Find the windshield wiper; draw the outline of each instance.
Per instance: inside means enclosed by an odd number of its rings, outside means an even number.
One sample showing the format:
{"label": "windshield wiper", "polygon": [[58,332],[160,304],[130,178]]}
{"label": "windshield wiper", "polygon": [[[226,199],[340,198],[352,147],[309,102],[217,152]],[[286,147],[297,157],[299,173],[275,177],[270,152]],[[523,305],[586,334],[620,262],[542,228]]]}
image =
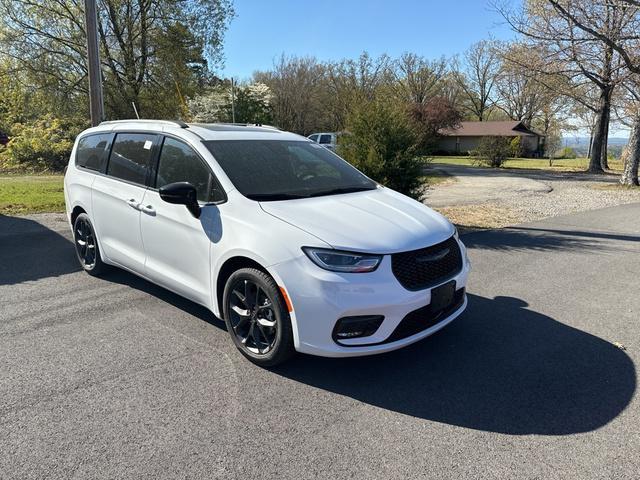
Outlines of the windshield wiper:
{"label": "windshield wiper", "polygon": [[375,187],[367,186],[354,186],[350,187],[342,187],[330,189],[312,193],[307,196],[311,197],[322,196],[339,194],[350,193],[358,192],[363,191],[375,190]]}
{"label": "windshield wiper", "polygon": [[300,199],[321,196],[340,194],[358,192],[362,191],[375,190],[375,187],[365,186],[352,186],[350,187],[341,187],[313,192],[305,193],[265,193],[247,194],[246,197],[252,200],[259,201],[274,201],[296,199]]}

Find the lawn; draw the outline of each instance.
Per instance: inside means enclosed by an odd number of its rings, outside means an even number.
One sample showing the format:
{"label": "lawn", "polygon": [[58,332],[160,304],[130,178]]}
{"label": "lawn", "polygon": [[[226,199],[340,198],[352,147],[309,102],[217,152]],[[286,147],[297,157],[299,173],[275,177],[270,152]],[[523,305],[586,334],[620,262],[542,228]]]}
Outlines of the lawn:
{"label": "lawn", "polygon": [[47,176],[37,176],[0,176],[0,214],[11,215],[19,215],[42,212],[64,212],[63,175]]}
{"label": "lawn", "polygon": [[440,170],[428,170],[422,179],[426,184],[430,186],[434,186],[440,184],[450,181],[455,181],[454,177],[447,173]]}
{"label": "lawn", "polygon": [[[588,165],[588,158],[564,159],[553,160],[551,168],[547,159],[513,158],[505,161],[502,168],[513,169],[537,169],[563,172],[583,171],[587,169]],[[433,157],[433,163],[447,164],[452,165],[475,166],[473,163],[473,158],[466,156],[444,156],[442,157]],[[609,166],[614,171],[622,171],[622,162],[619,160],[609,160]]]}

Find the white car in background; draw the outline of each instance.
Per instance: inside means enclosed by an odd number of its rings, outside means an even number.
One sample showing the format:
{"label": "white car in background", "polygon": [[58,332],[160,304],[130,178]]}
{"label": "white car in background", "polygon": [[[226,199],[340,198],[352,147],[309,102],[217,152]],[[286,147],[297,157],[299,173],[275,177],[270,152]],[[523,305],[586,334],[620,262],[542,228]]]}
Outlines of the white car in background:
{"label": "white car in background", "polygon": [[64,180],[66,208],[80,265],[88,274],[99,275],[109,266],[118,266],[207,307],[225,322],[235,346],[253,362],[267,367],[283,362],[295,351],[331,357],[356,356],[386,352],[414,343],[442,328],[460,314],[466,306],[465,286],[470,268],[465,249],[450,221],[420,203],[374,182],[332,152],[303,137],[267,127],[172,122],[147,120],[108,122],[82,132],[76,140]]}
{"label": "white car in background", "polygon": [[312,134],[307,137],[312,141],[321,145],[335,152],[337,145],[337,141],[339,134],[334,132],[326,132],[324,133],[316,133]]}

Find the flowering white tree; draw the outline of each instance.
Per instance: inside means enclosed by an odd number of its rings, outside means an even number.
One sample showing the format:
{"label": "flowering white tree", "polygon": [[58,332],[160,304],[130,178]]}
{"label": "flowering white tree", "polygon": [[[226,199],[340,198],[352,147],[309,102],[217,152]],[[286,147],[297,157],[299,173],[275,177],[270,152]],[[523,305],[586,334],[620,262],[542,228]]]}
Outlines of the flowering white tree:
{"label": "flowering white tree", "polygon": [[215,87],[203,94],[196,96],[188,101],[187,105],[193,121],[198,122],[207,123],[227,121],[227,108],[230,108],[231,102],[231,92],[226,88]]}
{"label": "flowering white tree", "polygon": [[[245,85],[240,85],[235,88],[235,113],[236,121],[242,123],[268,123],[271,118],[271,104],[273,96],[268,86],[262,83],[256,83]],[[188,101],[188,108],[193,121],[206,123],[217,122],[232,122],[232,95],[230,85],[223,84],[212,88],[205,93],[194,97]]]}

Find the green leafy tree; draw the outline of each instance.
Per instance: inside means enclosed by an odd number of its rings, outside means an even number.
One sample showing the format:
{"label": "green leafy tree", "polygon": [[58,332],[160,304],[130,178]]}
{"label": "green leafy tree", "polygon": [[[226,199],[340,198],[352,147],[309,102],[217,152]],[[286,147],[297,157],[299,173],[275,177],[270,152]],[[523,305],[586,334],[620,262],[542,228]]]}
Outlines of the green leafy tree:
{"label": "green leafy tree", "polygon": [[[105,91],[105,105],[108,118],[129,118],[134,115],[132,101],[143,116],[151,117],[176,116],[183,108],[181,97],[189,95],[204,71],[221,60],[223,38],[227,23],[233,15],[231,0],[99,0],[98,5],[98,27]],[[24,74],[29,86],[47,92],[52,103],[57,102],[62,107],[55,114],[72,114],[78,112],[77,103],[87,104],[86,34],[84,26],[83,2],[63,0],[0,0],[0,16],[4,19],[0,29],[0,54],[12,59],[16,69]]]}
{"label": "green leafy tree", "polygon": [[341,137],[339,147],[340,155],[373,179],[388,187],[417,199],[422,198],[424,187],[422,179],[425,160],[415,155],[418,147],[418,137],[405,113],[392,106],[379,101],[365,102],[352,111],[347,120],[347,133]]}

